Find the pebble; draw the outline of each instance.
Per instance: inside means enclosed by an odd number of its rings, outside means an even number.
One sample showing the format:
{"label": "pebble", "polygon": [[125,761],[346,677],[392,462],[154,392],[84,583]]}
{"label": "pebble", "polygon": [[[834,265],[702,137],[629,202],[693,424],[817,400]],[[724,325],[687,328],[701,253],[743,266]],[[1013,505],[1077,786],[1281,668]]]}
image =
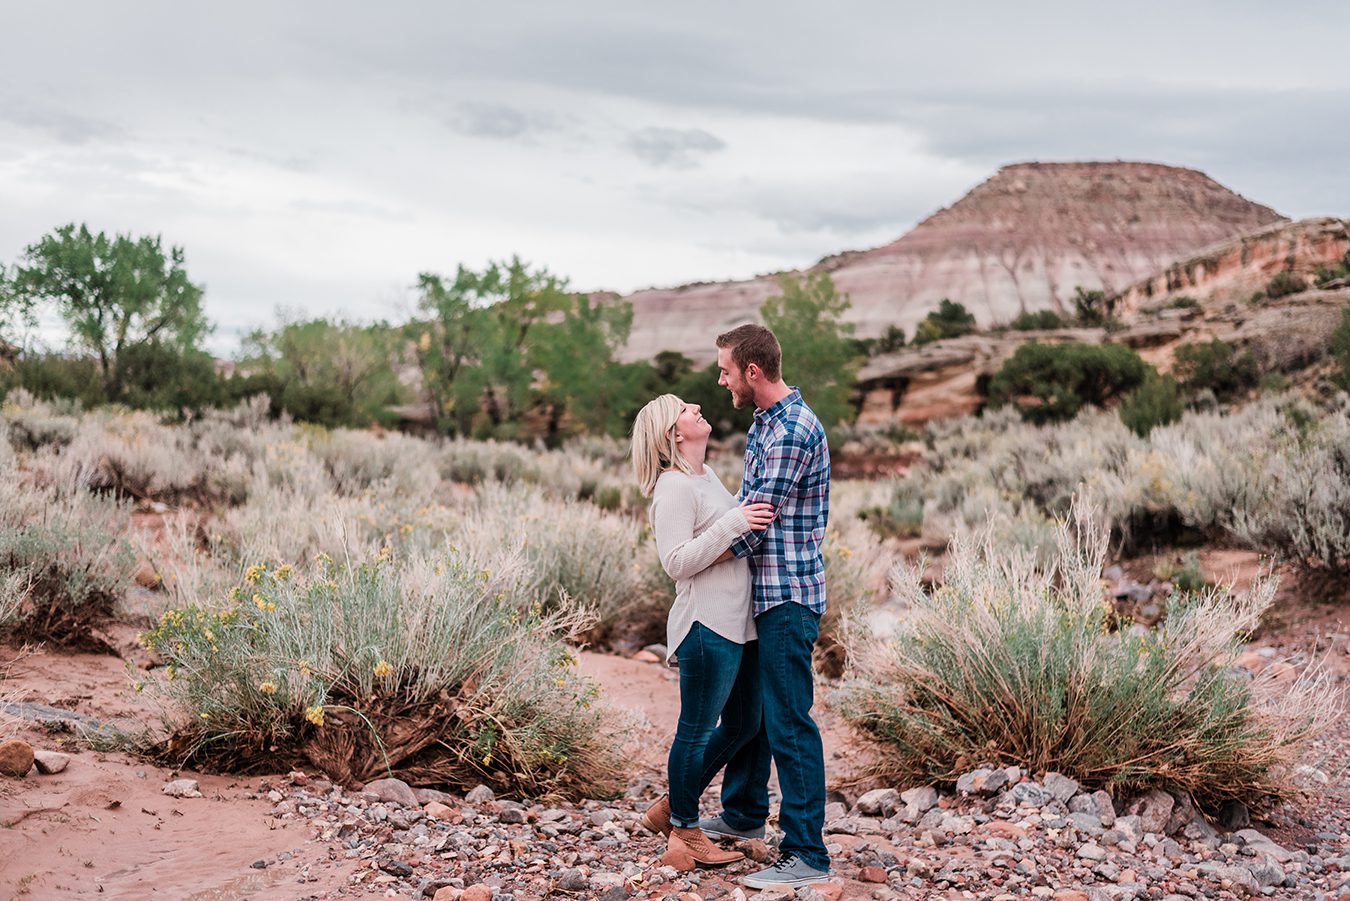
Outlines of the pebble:
{"label": "pebble", "polygon": [[34,755],[34,762],[40,774],[51,775],[63,772],[67,767],[70,761],[70,756],[64,753],[42,750],[35,750]]}
{"label": "pebble", "polygon": [[17,739],[0,742],[0,775],[23,778],[34,765],[35,756],[32,747],[25,741]]}
{"label": "pebble", "polygon": [[197,780],[187,779],[178,779],[167,783],[161,788],[162,793],[171,797],[184,798],[197,798],[202,797]]}

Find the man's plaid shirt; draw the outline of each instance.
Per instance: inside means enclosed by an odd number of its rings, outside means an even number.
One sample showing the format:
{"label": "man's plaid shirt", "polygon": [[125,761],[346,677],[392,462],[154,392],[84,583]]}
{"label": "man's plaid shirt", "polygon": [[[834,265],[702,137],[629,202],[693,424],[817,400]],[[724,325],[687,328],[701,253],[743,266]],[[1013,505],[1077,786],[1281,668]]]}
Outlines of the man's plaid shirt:
{"label": "man's plaid shirt", "polygon": [[730,546],[736,557],[748,557],[753,578],[753,603],[756,616],[784,602],[794,601],[821,615],[825,612],[826,598],[822,547],[829,511],[830,456],[825,431],[814,413],[803,401],[799,390],[794,387],[789,395],[766,410],[757,411],[747,439],[744,476],[738,500],[771,503],[776,514],[772,523],[764,530],[749,532]]}

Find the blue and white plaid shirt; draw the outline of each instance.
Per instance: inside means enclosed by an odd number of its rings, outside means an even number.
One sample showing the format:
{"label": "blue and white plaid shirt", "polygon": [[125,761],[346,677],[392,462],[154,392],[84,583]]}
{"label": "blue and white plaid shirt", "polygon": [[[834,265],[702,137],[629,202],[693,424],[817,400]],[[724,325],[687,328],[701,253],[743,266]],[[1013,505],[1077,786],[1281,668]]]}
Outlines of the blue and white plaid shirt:
{"label": "blue and white plaid shirt", "polygon": [[737,500],[770,503],[776,512],[773,522],[764,530],[749,532],[730,546],[736,557],[748,557],[753,578],[753,612],[757,616],[784,602],[794,601],[821,615],[825,612],[826,594],[822,548],[828,518],[830,459],[826,434],[815,414],[803,401],[799,389],[794,387],[789,395],[766,410],[758,410],[748,436],[744,463],[745,473]]}

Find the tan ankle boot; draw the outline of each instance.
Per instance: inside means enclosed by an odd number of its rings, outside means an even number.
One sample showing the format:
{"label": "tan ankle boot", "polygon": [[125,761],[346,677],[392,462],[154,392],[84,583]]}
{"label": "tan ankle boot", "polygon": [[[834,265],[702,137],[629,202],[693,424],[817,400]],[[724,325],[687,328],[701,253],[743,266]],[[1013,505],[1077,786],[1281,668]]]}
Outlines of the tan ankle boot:
{"label": "tan ankle boot", "polygon": [[677,858],[686,855],[691,863],[708,867],[725,865],[744,859],[744,854],[738,851],[723,850],[713,843],[700,829],[672,826],[668,844],[667,857]]}
{"label": "tan ankle boot", "polygon": [[671,831],[671,810],[669,796],[665,795],[652,804],[643,814],[640,819],[640,824],[649,831],[668,837]]}

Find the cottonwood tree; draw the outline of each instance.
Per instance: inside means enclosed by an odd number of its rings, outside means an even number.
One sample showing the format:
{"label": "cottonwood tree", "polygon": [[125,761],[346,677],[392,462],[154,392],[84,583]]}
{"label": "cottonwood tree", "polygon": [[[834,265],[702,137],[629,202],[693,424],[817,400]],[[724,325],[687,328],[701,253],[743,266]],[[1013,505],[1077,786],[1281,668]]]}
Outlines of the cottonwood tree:
{"label": "cottonwood tree", "polygon": [[851,338],[855,327],[841,318],[851,305],[847,295],[839,293],[828,273],[818,272],[800,279],[785,275],[780,281],[782,293],[766,300],[760,311],[766,326],[774,332],[782,348],[784,377],[789,383],[800,385],[805,398],[827,430],[849,421],[857,414],[852,399],[856,386],[856,375],[863,360]]}
{"label": "cottonwood tree", "polygon": [[125,234],[92,233],[86,225],[67,224],[27,247],[5,282],[3,308],[22,314],[51,304],[69,327],[73,343],[95,357],[106,397],[120,400],[124,388],[126,355],[129,349],[156,346],[180,353],[193,350],[210,329],[202,309],[202,288],[188,279],[183,249],[172,245],[166,253],[160,236],[133,237]]}

